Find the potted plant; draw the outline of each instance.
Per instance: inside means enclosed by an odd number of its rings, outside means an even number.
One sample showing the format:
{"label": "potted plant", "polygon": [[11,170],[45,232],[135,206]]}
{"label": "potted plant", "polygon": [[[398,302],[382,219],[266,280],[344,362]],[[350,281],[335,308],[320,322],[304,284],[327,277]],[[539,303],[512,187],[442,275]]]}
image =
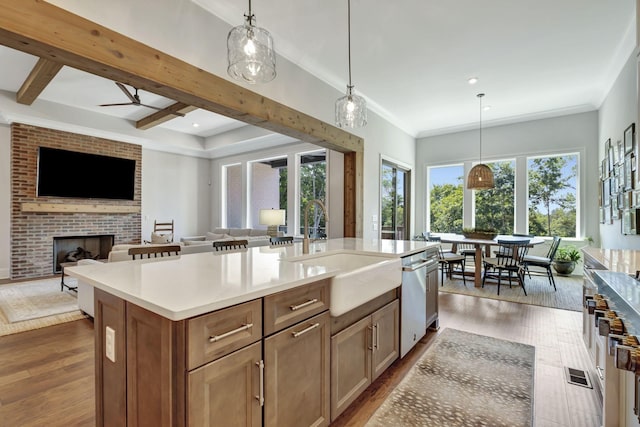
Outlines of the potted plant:
{"label": "potted plant", "polygon": [[558,249],[554,258],[553,266],[557,273],[561,275],[569,275],[574,271],[576,262],[580,261],[581,255],[579,251],[573,246],[569,245],[567,246],[558,248]]}

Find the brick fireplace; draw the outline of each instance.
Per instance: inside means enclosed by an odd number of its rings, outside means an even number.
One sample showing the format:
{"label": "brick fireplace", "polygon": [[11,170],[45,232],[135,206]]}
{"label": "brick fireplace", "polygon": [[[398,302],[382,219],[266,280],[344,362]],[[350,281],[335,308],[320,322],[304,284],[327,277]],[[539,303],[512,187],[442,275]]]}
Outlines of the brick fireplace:
{"label": "brick fireplace", "polygon": [[[142,149],[137,145],[16,123],[11,126],[11,187],[12,191],[11,214],[11,279],[41,277],[51,275],[55,267],[53,253],[54,237],[67,237],[113,235],[113,244],[132,243],[141,243],[141,185]],[[135,191],[134,200],[74,199],[53,197],[36,197],[37,155],[40,146],[132,159],[136,160]],[[61,170],[72,178],[74,172]]]}

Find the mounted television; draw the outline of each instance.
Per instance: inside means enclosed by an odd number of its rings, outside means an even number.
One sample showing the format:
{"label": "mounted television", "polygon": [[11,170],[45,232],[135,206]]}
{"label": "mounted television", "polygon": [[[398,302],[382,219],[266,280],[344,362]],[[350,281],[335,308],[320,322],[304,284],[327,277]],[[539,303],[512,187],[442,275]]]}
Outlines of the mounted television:
{"label": "mounted television", "polygon": [[38,159],[37,192],[37,197],[59,197],[105,199],[134,200],[136,160],[127,159],[44,147],[39,147]]}

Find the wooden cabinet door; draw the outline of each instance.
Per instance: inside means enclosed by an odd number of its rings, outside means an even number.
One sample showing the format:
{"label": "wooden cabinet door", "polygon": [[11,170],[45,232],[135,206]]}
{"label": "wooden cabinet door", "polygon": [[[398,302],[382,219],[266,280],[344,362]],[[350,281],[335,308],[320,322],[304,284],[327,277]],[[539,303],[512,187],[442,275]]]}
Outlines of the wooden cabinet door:
{"label": "wooden cabinet door", "polygon": [[330,368],[330,317],[327,311],[264,339],[265,387],[264,422],[266,427],[284,427],[325,426],[329,424],[330,416],[329,394]]}
{"label": "wooden cabinet door", "polygon": [[260,341],[192,371],[188,375],[188,425],[194,427],[223,426],[230,426],[259,427],[262,423],[262,409],[260,401],[260,375],[262,354]]}
{"label": "wooden cabinet door", "polygon": [[399,325],[399,301],[397,300],[374,312],[371,316],[373,330],[372,375],[372,380],[374,380],[399,357],[399,336],[400,332]]}
{"label": "wooden cabinet door", "polygon": [[439,293],[438,289],[439,285],[439,277],[438,270],[436,269],[428,273],[427,272],[426,291],[426,323],[427,327],[431,326],[433,322],[438,319],[438,297]]}
{"label": "wooden cabinet door", "polygon": [[371,359],[372,343],[372,335],[371,316],[368,316],[338,333],[331,338],[331,421],[335,420],[371,383],[372,363]]}

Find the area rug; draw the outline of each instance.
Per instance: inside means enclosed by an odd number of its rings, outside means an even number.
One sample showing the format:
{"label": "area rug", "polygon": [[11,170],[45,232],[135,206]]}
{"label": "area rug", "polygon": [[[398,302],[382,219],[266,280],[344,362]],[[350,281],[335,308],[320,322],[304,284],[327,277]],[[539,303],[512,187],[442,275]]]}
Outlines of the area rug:
{"label": "area rug", "polygon": [[472,280],[467,280],[466,288],[462,280],[455,277],[451,280],[445,277],[444,285],[439,288],[441,292],[455,293],[473,296],[541,306],[576,311],[582,311],[582,278],[578,276],[571,276],[567,277],[555,276],[557,291],[553,289],[546,277],[539,276],[525,277],[525,287],[529,295],[525,296],[521,288],[515,285],[510,289],[508,283],[502,282],[500,289],[500,295],[497,295],[497,283],[487,283],[484,288],[474,287]]}
{"label": "area rug", "polygon": [[[60,292],[60,280],[55,278],[42,280],[0,285],[0,336],[85,318],[78,308],[77,299],[73,292],[67,291]],[[73,278],[65,278],[72,287]]]}
{"label": "area rug", "polygon": [[445,329],[402,381],[377,410],[367,423],[366,427],[397,426],[474,426],[511,427],[532,425],[535,347],[528,345],[465,332],[453,329]]}

